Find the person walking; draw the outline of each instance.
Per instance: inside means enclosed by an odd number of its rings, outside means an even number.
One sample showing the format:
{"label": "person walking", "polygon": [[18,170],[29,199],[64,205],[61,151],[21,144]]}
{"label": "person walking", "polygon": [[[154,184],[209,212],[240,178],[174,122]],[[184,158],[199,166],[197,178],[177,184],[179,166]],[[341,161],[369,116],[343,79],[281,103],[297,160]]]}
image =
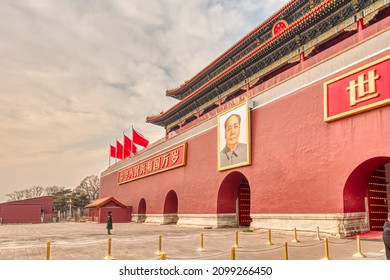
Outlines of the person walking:
{"label": "person walking", "polygon": [[108,235],[111,235],[111,231],[113,228],[113,224],[111,212],[108,212],[107,224],[106,226]]}
{"label": "person walking", "polygon": [[388,213],[388,217],[387,220],[384,225],[384,230],[382,234],[383,240],[385,247],[386,260],[390,260],[390,213]]}

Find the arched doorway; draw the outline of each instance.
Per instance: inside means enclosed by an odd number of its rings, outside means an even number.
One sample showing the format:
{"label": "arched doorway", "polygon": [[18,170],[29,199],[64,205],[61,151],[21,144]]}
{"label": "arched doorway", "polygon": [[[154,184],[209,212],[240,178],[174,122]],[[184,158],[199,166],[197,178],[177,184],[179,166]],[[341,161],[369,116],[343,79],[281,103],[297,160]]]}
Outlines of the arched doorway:
{"label": "arched doorway", "polygon": [[171,190],[170,190],[166,196],[164,204],[164,217],[163,224],[176,224],[178,220],[178,214],[177,216],[178,210],[178,197],[175,191]]}
{"label": "arched doorway", "polygon": [[247,179],[242,173],[235,171],[226,176],[222,182],[218,194],[218,205],[217,209],[218,213],[218,226],[249,226],[252,220],[250,216],[250,187]]}
{"label": "arched doorway", "polygon": [[353,170],[346,182],[344,189],[344,213],[362,212],[366,213],[367,223],[367,229],[374,231],[382,231],[384,222],[387,218],[387,214],[389,211],[389,192],[390,172],[390,157],[375,157],[362,163]]}
{"label": "arched doorway", "polygon": [[145,222],[146,218],[146,202],[144,198],[142,198],[139,203],[138,208],[138,222]]}

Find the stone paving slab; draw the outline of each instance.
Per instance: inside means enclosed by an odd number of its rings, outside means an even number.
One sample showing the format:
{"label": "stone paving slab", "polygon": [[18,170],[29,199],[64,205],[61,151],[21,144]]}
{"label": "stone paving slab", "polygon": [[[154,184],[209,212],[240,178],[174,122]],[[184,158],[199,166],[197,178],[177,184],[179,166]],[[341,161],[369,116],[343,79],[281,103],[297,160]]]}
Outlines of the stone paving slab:
{"label": "stone paving slab", "polygon": [[[159,260],[159,240],[161,235],[161,251],[166,254],[167,259],[184,260],[230,260],[232,247],[236,245],[236,238],[238,234],[238,244],[236,251],[236,260],[282,260],[286,257],[284,243],[287,242],[288,260],[320,260],[326,257],[325,244],[325,237],[328,238],[328,256],[334,260],[385,260],[384,247],[383,243],[380,239],[360,241],[361,251],[365,257],[354,256],[358,251],[357,240],[353,238],[339,239],[333,236],[320,236],[322,240],[316,240],[316,234],[310,234],[297,231],[297,238],[299,242],[293,242],[294,236],[292,231],[272,233],[271,241],[275,245],[269,245],[268,230],[255,230],[251,232],[247,232],[242,228],[205,229],[172,225],[160,225],[133,223],[121,223],[114,224],[113,235],[107,235],[104,224],[85,222],[62,222],[58,223],[34,224],[6,224],[0,225],[0,260],[46,260],[48,241],[50,242],[50,260],[101,260],[110,257],[117,260]],[[203,234],[203,250],[201,250],[201,234]],[[111,241],[111,254],[109,254],[109,237]]]}

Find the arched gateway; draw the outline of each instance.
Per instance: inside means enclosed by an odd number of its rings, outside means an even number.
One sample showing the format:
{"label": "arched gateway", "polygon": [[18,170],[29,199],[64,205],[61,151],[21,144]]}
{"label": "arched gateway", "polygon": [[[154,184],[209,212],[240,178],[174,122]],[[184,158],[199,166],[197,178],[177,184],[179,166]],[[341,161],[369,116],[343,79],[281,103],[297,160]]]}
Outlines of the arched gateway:
{"label": "arched gateway", "polygon": [[249,183],[246,177],[240,172],[234,171],[227,175],[221,184],[219,189],[218,196],[217,208],[218,214],[218,226],[249,226],[252,220],[250,216],[250,188]]}
{"label": "arched gateway", "polygon": [[145,222],[146,218],[146,202],[144,198],[142,198],[139,203],[138,208],[138,222]]}
{"label": "arched gateway", "polygon": [[167,194],[165,199],[164,208],[164,215],[163,224],[176,224],[178,220],[178,214],[177,216],[178,208],[178,198],[176,192],[172,190],[170,190]]}
{"label": "arched gateway", "polygon": [[344,213],[360,213],[364,214],[362,217],[363,228],[367,228],[367,230],[378,231],[383,230],[383,225],[389,211],[389,196],[390,168],[390,157],[375,157],[363,162],[352,171],[346,182],[344,189]]}

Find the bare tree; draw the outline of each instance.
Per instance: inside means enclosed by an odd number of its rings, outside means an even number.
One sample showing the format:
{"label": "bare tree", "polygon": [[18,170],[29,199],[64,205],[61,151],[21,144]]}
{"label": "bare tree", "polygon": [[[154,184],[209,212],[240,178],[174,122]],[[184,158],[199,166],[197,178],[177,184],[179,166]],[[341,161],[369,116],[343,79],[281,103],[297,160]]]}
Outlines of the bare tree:
{"label": "bare tree", "polygon": [[[72,193],[72,190],[57,186],[52,186],[44,187],[38,186],[34,186],[28,189],[17,191],[11,194],[6,194],[8,201],[12,201],[33,198],[45,196],[56,196],[60,195],[64,193]],[[84,178],[79,185],[73,191],[79,198],[81,206],[87,201],[97,200],[100,188],[100,178],[96,175],[91,175]]]}
{"label": "bare tree", "polygon": [[30,197],[34,198],[43,196],[45,192],[43,187],[41,186],[34,186],[29,189],[30,195]]}
{"label": "bare tree", "polygon": [[100,187],[100,180],[98,176],[96,175],[92,175],[85,177],[81,182],[79,186],[74,190],[78,192],[85,194],[90,201],[95,200],[98,198]]}
{"label": "bare tree", "polygon": [[52,195],[57,194],[55,193],[63,192],[65,189],[65,187],[53,186],[47,186],[49,187],[45,187],[44,191],[45,195],[49,196]]}
{"label": "bare tree", "polygon": [[29,189],[19,190],[21,191],[16,191],[12,194],[5,195],[9,197],[8,201],[12,201],[26,199],[31,198],[36,196],[33,196],[33,188],[37,188],[35,187],[33,187]]}
{"label": "bare tree", "polygon": [[17,196],[15,192],[11,194],[6,194],[7,198],[8,197],[7,201],[13,201],[17,200]]}

